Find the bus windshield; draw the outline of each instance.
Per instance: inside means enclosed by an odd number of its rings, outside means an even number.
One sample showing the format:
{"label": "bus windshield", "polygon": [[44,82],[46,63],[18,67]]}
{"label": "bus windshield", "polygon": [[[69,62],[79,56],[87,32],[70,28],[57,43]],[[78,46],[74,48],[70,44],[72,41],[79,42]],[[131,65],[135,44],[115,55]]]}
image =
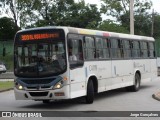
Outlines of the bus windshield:
{"label": "bus windshield", "polygon": [[32,42],[15,42],[15,46],[14,57],[15,64],[14,69],[15,75],[23,77],[42,77],[47,76],[47,77],[60,74],[61,73],[65,72],[66,68],[66,60],[65,47],[64,40],[44,40],[40,42],[37,42],[32,40]]}

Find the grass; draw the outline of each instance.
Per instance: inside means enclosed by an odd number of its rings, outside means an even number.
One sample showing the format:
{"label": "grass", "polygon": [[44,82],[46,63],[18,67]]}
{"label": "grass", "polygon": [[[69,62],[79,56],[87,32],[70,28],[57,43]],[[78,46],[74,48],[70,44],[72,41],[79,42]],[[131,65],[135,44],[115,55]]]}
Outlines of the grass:
{"label": "grass", "polygon": [[12,81],[0,81],[0,91],[8,89],[13,88],[14,84],[14,82]]}

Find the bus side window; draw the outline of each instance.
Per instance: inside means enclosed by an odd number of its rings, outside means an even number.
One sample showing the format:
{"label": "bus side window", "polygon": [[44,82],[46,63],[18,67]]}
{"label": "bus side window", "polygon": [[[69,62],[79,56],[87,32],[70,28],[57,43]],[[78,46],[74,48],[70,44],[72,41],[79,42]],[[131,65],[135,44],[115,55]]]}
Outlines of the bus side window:
{"label": "bus side window", "polygon": [[111,48],[112,58],[115,59],[121,59],[122,57],[122,47],[121,40],[112,38],[111,41]]}
{"label": "bus side window", "polygon": [[124,47],[123,45],[124,58],[131,58],[131,42],[128,40],[123,40],[123,43]]}
{"label": "bus side window", "polygon": [[95,45],[94,38],[92,37],[87,37],[89,36],[86,37],[85,35],[84,40],[84,47],[85,59],[88,60],[92,60],[96,58],[96,54],[95,51],[96,53],[95,49]]}
{"label": "bus side window", "polygon": [[96,58],[101,59],[105,58],[104,57],[103,50],[103,39],[102,38],[98,38],[98,36],[95,40],[96,46]]}
{"label": "bus side window", "polygon": [[141,54],[140,48],[140,44],[139,41],[133,41],[133,47],[132,52],[133,58],[140,58]]}
{"label": "bus side window", "polygon": [[109,59],[110,57],[110,53],[109,49],[110,47],[110,43],[108,38],[104,38],[103,41],[103,50],[104,58],[105,58]]}
{"label": "bus side window", "polygon": [[140,42],[141,46],[141,57],[146,58],[148,57],[148,43],[146,42]]}
{"label": "bus side window", "polygon": [[155,50],[154,43],[153,42],[149,42],[149,56],[150,58],[154,58],[156,55],[155,54]]}

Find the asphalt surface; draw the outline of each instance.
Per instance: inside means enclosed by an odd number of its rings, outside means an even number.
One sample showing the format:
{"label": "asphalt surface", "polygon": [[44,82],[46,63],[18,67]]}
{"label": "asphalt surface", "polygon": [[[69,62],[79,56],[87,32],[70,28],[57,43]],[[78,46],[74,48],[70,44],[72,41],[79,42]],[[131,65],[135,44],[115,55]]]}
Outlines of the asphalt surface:
{"label": "asphalt surface", "polygon": [[[126,89],[120,89],[109,91],[102,93],[99,94],[95,96],[95,100],[93,104],[85,104],[84,99],[85,98],[77,98],[72,100],[56,101],[52,101],[52,102],[48,104],[44,104],[40,101],[33,101],[31,100],[27,101],[19,100],[15,100],[14,93],[14,91],[12,90],[0,93],[0,111],[53,111],[51,112],[58,111],[82,111],[89,112],[108,111],[156,111],[160,111],[160,101],[157,100],[152,97],[154,93],[158,93],[160,90],[160,78],[156,79],[151,82],[144,83],[141,87],[140,91],[136,92],[128,92],[124,90]],[[65,119],[65,120],[69,119],[70,120],[75,119],[80,120],[84,119],[91,120],[120,120],[156,120],[159,118],[125,118],[117,118],[109,117],[111,118],[99,117],[94,117],[90,118],[90,117],[85,118],[79,117],[62,117],[58,116],[60,117],[55,117],[54,120],[60,120]],[[52,119],[54,118],[43,118],[44,120]],[[11,118],[14,120],[19,120],[19,118]],[[31,118],[34,120],[41,119],[39,118]],[[29,118],[25,118],[23,119],[27,119]],[[5,118],[2,119],[5,120]]]}
{"label": "asphalt surface", "polygon": [[30,101],[20,100],[15,100],[14,94],[13,90],[5,92],[0,93],[0,111],[4,110],[9,111],[59,111],[159,111],[160,109],[160,102],[152,98],[153,94],[160,90],[160,78],[158,79],[151,82],[148,82],[142,85],[140,91],[136,92],[128,92],[123,89],[114,90],[101,93],[95,96],[95,100],[93,104],[85,104],[84,98],[78,98],[70,100],[56,101],[54,101],[49,104],[44,104],[40,101],[36,101],[28,100]]}

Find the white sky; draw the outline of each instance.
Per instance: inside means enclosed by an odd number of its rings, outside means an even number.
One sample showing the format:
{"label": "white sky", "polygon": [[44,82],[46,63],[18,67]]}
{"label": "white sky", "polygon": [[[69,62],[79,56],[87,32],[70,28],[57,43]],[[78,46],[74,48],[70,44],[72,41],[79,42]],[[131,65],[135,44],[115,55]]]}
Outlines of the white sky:
{"label": "white sky", "polygon": [[156,12],[160,13],[160,0],[151,0],[153,3],[153,8],[155,11]]}

